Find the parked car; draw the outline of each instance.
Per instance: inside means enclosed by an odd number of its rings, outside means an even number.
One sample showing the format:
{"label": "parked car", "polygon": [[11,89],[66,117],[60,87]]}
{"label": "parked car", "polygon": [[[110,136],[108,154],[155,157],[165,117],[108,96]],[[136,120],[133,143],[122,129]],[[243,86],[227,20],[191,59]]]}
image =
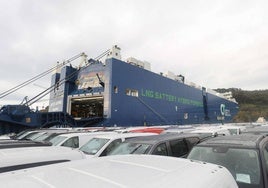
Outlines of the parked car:
{"label": "parked car", "polygon": [[111,132],[105,131],[107,132],[103,132],[99,131],[101,132],[78,132],[65,134],[61,134],[55,137],[50,140],[47,140],[54,146],[63,146],[73,148],[78,148],[82,146],[91,139],[95,136],[99,135],[110,134],[117,134],[117,133],[110,131]]}
{"label": "parked car", "polygon": [[25,139],[26,140],[33,135],[37,134],[38,132],[38,130],[25,130],[21,132],[20,132],[12,137],[10,138],[12,139],[21,140]]}
{"label": "parked car", "polygon": [[[61,133],[68,132],[72,131],[72,129],[66,128],[51,128],[47,129],[33,129],[25,130],[10,138],[13,138],[11,139],[24,140],[36,140],[40,137],[47,134],[48,133]],[[38,140],[41,141],[41,139]]]}
{"label": "parked car", "polygon": [[268,137],[264,135],[244,134],[228,136],[216,137],[203,142],[193,147],[191,151],[188,156],[188,159],[197,160],[203,161],[216,164],[221,165],[225,167],[230,171],[237,182],[240,188],[267,188],[268,186],[268,145]]}
{"label": "parked car", "polygon": [[0,156],[0,173],[22,169],[35,167],[38,166],[47,165],[55,163],[65,162],[73,160],[84,159],[85,155],[81,151],[69,148],[63,147],[57,147],[45,146],[43,147],[25,147],[15,148],[1,149]]}
{"label": "parked car", "polygon": [[81,147],[78,149],[84,152],[89,158],[94,157],[98,157],[105,156],[109,153],[118,145],[124,141],[131,138],[144,136],[153,135],[158,135],[155,133],[117,133],[113,134],[103,135],[96,136],[94,137]]}
{"label": "parked car", "polygon": [[5,148],[26,147],[47,146],[52,146],[50,145],[57,146],[62,146],[74,148],[78,148],[82,145],[84,144],[94,136],[103,134],[107,134],[110,132],[68,132],[60,130],[51,130],[47,131],[41,130],[43,131],[39,132],[43,134],[33,140],[15,140],[11,139],[5,140],[0,140],[0,149]]}
{"label": "parked car", "polygon": [[119,144],[115,149],[111,151],[108,155],[112,155],[133,154],[144,154],[159,155],[179,157],[186,157],[189,152],[193,146],[200,142],[202,139],[199,135],[195,134],[185,134],[171,133],[167,133],[169,134],[154,135],[150,136],[146,136],[134,138],[129,139]]}
{"label": "parked car", "polygon": [[[31,140],[36,141],[48,142],[55,137],[60,135],[65,134],[72,133],[72,131],[59,131],[61,132],[55,131],[57,132],[49,131],[51,132],[46,132],[43,134],[41,134],[36,137],[30,138]],[[75,130],[74,132],[76,132]]]}
{"label": "parked car", "polygon": [[79,187],[80,188],[96,187],[111,188],[120,188],[124,187],[133,188],[143,187],[150,188],[176,187],[187,188],[237,188],[237,184],[230,173],[226,168],[217,165],[206,163],[195,162],[185,159],[167,157],[163,156],[143,155],[124,155],[122,156],[111,156],[86,160],[74,161],[62,164],[56,164],[13,172],[14,173],[6,173],[0,177],[0,187],[11,188],[25,187],[30,188],[42,188],[46,187],[69,188]]}

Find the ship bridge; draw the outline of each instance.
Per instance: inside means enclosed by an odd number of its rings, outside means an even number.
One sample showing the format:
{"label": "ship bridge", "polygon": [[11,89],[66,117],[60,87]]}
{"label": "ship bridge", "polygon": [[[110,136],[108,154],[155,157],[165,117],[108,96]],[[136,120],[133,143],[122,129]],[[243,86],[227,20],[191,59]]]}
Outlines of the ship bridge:
{"label": "ship bridge", "polygon": [[[62,111],[67,113],[71,115],[77,122],[78,126],[85,126],[90,125],[99,121],[103,119],[104,109],[104,99],[105,77],[105,65],[97,58],[88,60],[85,58],[84,62],[79,65],[79,67],[66,66],[52,76],[52,84],[56,84],[55,88],[50,94],[50,100],[49,111],[53,112],[58,111]],[[57,87],[58,80],[67,80],[61,85]],[[107,55],[108,51],[107,51],[101,55]]]}

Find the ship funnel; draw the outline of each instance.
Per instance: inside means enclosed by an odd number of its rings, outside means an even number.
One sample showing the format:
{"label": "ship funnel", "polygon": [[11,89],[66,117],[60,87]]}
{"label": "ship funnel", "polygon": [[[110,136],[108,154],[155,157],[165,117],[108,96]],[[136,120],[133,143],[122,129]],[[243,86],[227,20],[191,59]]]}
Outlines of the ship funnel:
{"label": "ship funnel", "polygon": [[112,58],[118,59],[121,60],[121,56],[120,51],[121,49],[116,45],[114,45],[110,51],[107,56],[107,59]]}

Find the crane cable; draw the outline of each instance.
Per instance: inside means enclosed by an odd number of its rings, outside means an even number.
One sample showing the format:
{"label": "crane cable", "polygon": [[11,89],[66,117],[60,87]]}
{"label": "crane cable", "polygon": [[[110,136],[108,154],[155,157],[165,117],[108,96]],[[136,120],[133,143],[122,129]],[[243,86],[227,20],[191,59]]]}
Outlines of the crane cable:
{"label": "crane cable", "polygon": [[81,56],[85,54],[83,53],[81,53],[77,55],[72,57],[66,61],[62,62],[64,63],[59,64],[40,74],[20,84],[0,94],[0,99],[5,97],[10,94],[26,86],[27,85],[28,85],[33,82],[47,75],[57,69],[60,68],[76,59]]}
{"label": "crane cable", "polygon": [[[89,66],[91,64],[86,64],[85,66],[79,69],[78,69],[69,75],[67,77],[60,80],[56,83],[48,88],[31,99],[27,101],[24,105],[28,105],[29,106],[33,104],[48,94],[54,90],[55,86],[58,87],[65,83],[65,82],[69,80],[75,76],[77,72],[83,70]],[[94,61],[95,59],[96,61],[100,59],[106,55],[111,51],[109,50],[107,50],[95,58],[94,57]]]}

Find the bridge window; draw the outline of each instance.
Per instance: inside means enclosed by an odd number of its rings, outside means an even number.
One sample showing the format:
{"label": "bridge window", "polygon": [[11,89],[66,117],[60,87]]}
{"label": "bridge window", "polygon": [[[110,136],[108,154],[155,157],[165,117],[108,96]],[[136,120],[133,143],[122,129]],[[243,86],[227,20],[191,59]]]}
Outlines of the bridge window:
{"label": "bridge window", "polygon": [[114,93],[118,93],[118,87],[116,86],[114,86]]}
{"label": "bridge window", "polygon": [[131,96],[138,97],[138,90],[130,89],[126,89],[126,95]]}

